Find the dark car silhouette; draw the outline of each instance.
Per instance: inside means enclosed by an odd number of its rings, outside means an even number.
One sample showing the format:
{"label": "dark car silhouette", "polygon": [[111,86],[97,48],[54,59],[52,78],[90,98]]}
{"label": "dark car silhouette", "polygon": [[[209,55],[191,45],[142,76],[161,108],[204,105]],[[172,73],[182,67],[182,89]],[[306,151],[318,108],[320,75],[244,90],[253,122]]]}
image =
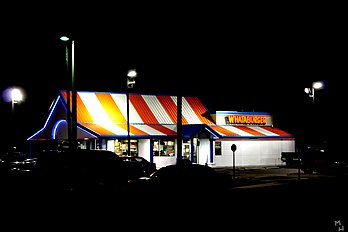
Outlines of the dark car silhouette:
{"label": "dark car silhouette", "polygon": [[40,154],[37,160],[35,173],[36,185],[40,190],[47,190],[53,192],[77,192],[84,193],[107,192],[117,193],[123,191],[130,179],[135,178],[134,169],[113,152],[105,150],[92,150],[78,149],[76,150],[52,151],[44,152]]}
{"label": "dark car silhouette", "polygon": [[4,153],[0,154],[0,172],[4,173],[11,175],[19,175],[23,172],[29,172],[35,167],[37,158],[36,157],[32,157],[23,152],[17,151],[11,151]]}
{"label": "dark car silhouette", "polygon": [[135,177],[136,178],[140,177],[145,176],[149,177],[151,174],[157,170],[156,164],[149,161],[142,157],[136,156],[130,156],[123,155],[119,156],[124,162],[129,163],[129,164],[134,166],[135,173],[134,171]]}
{"label": "dark car silhouette", "polygon": [[140,178],[133,182],[132,191],[139,191],[147,193],[167,194],[180,193],[188,194],[197,193],[203,194],[216,193],[223,193],[227,191],[232,184],[232,179],[227,175],[217,172],[212,168],[207,165],[185,163],[181,164],[175,164],[162,167],[153,173],[150,177]]}

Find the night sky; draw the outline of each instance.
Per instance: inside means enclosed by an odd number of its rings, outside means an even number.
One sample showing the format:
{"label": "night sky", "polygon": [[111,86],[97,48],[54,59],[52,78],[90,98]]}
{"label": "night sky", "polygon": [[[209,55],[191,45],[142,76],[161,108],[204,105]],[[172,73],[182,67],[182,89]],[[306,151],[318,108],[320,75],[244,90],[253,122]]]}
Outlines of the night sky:
{"label": "night sky", "polygon": [[[274,124],[282,129],[299,136],[307,134],[306,130],[319,132],[318,127],[308,126],[341,111],[345,101],[342,82],[346,76],[346,37],[344,20],[339,11],[339,7],[317,6],[288,7],[282,6],[277,10],[266,7],[246,7],[242,9],[220,6],[213,9],[207,4],[203,9],[196,6],[171,8],[166,6],[164,11],[138,8],[136,13],[130,13],[130,8],[114,8],[89,6],[87,11],[86,6],[63,12],[64,19],[58,18],[60,12],[53,6],[42,12],[37,9],[30,11],[24,8],[13,10],[11,17],[1,18],[5,23],[2,29],[1,92],[10,86],[19,86],[26,92],[26,98],[23,103],[16,105],[13,113],[10,104],[1,100],[0,105],[6,131],[10,133],[14,120],[17,137],[25,139],[40,129],[43,125],[48,114],[48,109],[60,90],[70,87],[65,71],[65,51],[64,43],[58,39],[62,35],[67,35],[75,39],[75,82],[77,90],[124,92],[126,88],[126,74],[129,69],[137,69],[138,75],[133,92],[148,94],[178,94],[199,96],[209,110],[248,111],[268,112],[274,115]],[[319,80],[325,82],[325,89],[316,92],[316,107],[303,91],[305,87],[310,87],[311,83]],[[325,133],[333,133],[334,128],[325,129]],[[1,138],[7,137],[5,132]]]}

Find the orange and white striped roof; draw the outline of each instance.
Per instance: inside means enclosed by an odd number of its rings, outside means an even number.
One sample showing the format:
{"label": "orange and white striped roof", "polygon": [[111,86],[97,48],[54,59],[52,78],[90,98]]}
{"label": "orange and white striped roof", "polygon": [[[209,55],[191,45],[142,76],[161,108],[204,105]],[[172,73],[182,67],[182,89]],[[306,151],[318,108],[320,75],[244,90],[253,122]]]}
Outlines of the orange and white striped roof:
{"label": "orange and white striped roof", "polygon": [[269,138],[274,137],[292,137],[294,136],[290,134],[277,128],[275,128],[271,126],[246,126],[218,125],[210,125],[210,127],[223,137],[249,137],[247,138],[254,137],[265,137]]}
{"label": "orange and white striped roof", "polygon": [[[127,135],[127,97],[125,93],[86,92],[78,91],[76,96],[77,116],[77,123],[102,136],[122,136]],[[130,135],[141,136],[163,136],[176,136],[177,109],[177,96],[161,95],[153,95],[135,94],[129,93],[129,111]],[[184,96],[182,99],[182,124],[214,124],[211,120],[203,116],[207,111],[206,107],[201,102],[198,97]],[[67,91],[61,91],[61,94],[67,103]]]}

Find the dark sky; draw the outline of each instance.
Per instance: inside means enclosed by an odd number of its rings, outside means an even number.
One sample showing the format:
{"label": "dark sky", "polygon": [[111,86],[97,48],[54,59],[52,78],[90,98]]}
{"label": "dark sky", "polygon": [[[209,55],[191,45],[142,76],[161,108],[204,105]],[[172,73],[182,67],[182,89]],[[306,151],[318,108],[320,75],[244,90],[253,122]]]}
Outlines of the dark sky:
{"label": "dark sky", "polygon": [[14,118],[18,121],[16,130],[21,136],[26,138],[41,128],[47,116],[48,108],[61,89],[67,88],[68,82],[65,71],[65,54],[64,45],[58,38],[64,34],[72,36],[75,41],[75,68],[76,88],[80,90],[125,92],[127,69],[135,68],[139,73],[133,92],[155,94],[179,94],[199,96],[210,110],[234,110],[270,112],[274,115],[275,125],[294,133],[301,130],[303,114],[308,114],[308,104],[312,103],[303,90],[314,81],[323,80],[326,84],[325,90],[317,91],[317,100],[325,112],[337,110],[334,106],[341,103],[343,94],[339,82],[346,78],[346,25],[339,6],[312,5],[304,6],[280,6],[276,9],[265,6],[245,6],[241,8],[230,6],[192,6],[183,8],[179,7],[165,6],[160,10],[151,6],[139,6],[134,13],[130,7],[108,9],[109,6],[82,5],[69,11],[67,7],[50,6],[41,10],[37,8],[13,8],[11,17],[1,18],[4,23],[2,30],[1,92],[8,86],[20,86],[26,91],[26,101],[16,106],[12,116],[10,103],[1,102],[1,111],[5,119]]}

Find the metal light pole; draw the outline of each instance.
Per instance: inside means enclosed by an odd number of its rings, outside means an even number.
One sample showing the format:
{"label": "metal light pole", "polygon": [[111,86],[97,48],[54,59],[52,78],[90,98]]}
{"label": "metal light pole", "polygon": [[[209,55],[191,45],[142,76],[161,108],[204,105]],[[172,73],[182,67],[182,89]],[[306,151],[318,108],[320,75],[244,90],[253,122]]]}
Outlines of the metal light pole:
{"label": "metal light pole", "polygon": [[77,94],[75,86],[74,67],[75,48],[74,39],[71,44],[72,53],[71,55],[72,59],[71,66],[71,72],[72,90],[72,132],[73,149],[76,149],[77,147],[77,98]]}
{"label": "metal light pole", "polygon": [[11,104],[12,110],[11,125],[12,127],[11,134],[13,145],[14,146],[16,146],[16,137],[18,136],[16,128],[16,118],[14,112],[14,108],[16,103],[17,104],[21,103],[24,99],[24,94],[22,90],[20,88],[14,87],[9,90]]}
{"label": "metal light pole", "polygon": [[312,88],[305,88],[304,90],[307,95],[308,93],[308,96],[312,98],[313,103],[314,105],[314,89]]}
{"label": "metal light pole", "polygon": [[70,95],[71,87],[71,80],[69,74],[70,70],[69,59],[69,46],[67,42],[68,40],[69,42],[69,38],[65,36],[62,36],[60,39],[65,42],[65,56],[67,72],[67,80],[69,80],[67,90],[67,119],[68,135],[69,147],[71,143],[71,114],[70,110],[71,100],[71,93]]}
{"label": "metal light pole", "polygon": [[137,73],[136,70],[132,69],[133,70],[128,70],[127,76],[127,90],[126,94],[127,100],[126,98],[127,104],[127,132],[128,148],[127,152],[128,156],[131,156],[131,147],[130,134],[130,130],[129,113],[129,91],[128,89],[133,88],[135,83],[135,78],[137,77]]}
{"label": "metal light pole", "polygon": [[319,82],[314,82],[312,83],[312,87],[310,88],[306,88],[304,89],[305,93],[307,93],[309,97],[311,97],[314,105],[315,101],[315,90],[320,89],[322,89],[324,87],[323,82],[317,81]]}
{"label": "metal light pole", "polygon": [[[304,90],[307,95],[311,98],[312,98],[312,104],[310,108],[310,113],[309,115],[310,117],[307,124],[307,130],[309,131],[308,135],[307,133],[303,134],[306,135],[305,139],[309,142],[311,143],[321,139],[320,137],[324,136],[325,138],[325,133],[322,135],[316,133],[316,126],[319,121],[319,115],[323,116],[320,113],[320,104],[315,104],[315,91],[324,88],[324,84],[320,81],[315,81],[317,82],[312,82],[312,86],[309,88],[305,88]],[[299,157],[298,172],[298,178],[300,179],[301,160],[303,160],[303,156]]]}
{"label": "metal light pole", "polygon": [[[71,80],[72,104],[72,109],[71,118],[70,115],[70,90],[67,91],[67,103],[68,107],[67,111],[68,125],[68,132],[69,146],[72,150],[77,148],[77,113],[76,109],[77,105],[76,100],[76,93],[74,71],[74,61],[75,63],[74,57],[75,49],[74,40],[70,40],[68,36],[62,36],[60,39],[65,42],[66,42],[66,59],[67,69],[72,72],[71,73]],[[71,47],[71,52],[69,57],[69,47]],[[71,59],[68,58],[70,57]]]}
{"label": "metal light pole", "polygon": [[177,97],[177,164],[181,164],[182,162],[182,125],[182,94],[178,94]]}

